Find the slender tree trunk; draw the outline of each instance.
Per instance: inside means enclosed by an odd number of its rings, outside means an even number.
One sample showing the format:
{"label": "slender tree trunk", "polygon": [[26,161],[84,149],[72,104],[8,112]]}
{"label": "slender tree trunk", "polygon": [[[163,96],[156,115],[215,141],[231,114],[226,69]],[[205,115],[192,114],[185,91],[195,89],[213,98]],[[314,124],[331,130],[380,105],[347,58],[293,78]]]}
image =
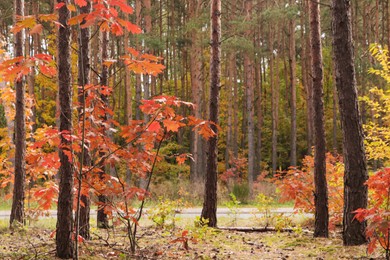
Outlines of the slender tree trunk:
{"label": "slender tree trunk", "polygon": [[[263,114],[262,105],[263,77],[262,71],[263,69],[262,61],[263,57],[262,51],[257,51],[255,61],[255,92],[256,94],[254,99],[255,103],[256,117],[257,117],[256,126],[256,141],[255,154],[254,177],[255,182],[261,173],[262,151],[262,134]],[[262,41],[263,25],[261,21],[257,27],[256,31],[255,40],[255,47],[257,50],[261,50],[262,46],[265,43]],[[262,3],[258,2],[255,2],[255,12],[264,8]]]}
{"label": "slender tree trunk", "polygon": [[[297,124],[296,119],[297,115],[296,110],[296,104],[297,100],[296,93],[296,61],[295,54],[296,56],[295,49],[295,19],[294,17],[289,20],[289,62],[290,68],[291,104],[291,133],[290,150],[291,148],[290,157],[290,166],[296,166],[297,162]],[[293,5],[293,0],[289,0],[290,5]]]}
{"label": "slender tree trunk", "polygon": [[[136,73],[135,78],[135,87],[136,91],[135,100],[135,119],[137,120],[141,120],[141,111],[139,107],[141,103],[142,95],[142,88],[141,75]],[[135,0],[135,6],[136,24],[137,26],[141,26],[141,1],[143,0]],[[136,39],[136,46],[138,50],[140,47],[139,41],[140,40]]]}
{"label": "slender tree trunk", "polygon": [[[125,72],[125,76],[124,80],[125,88],[125,124],[129,124],[132,119],[133,115],[132,104],[132,98],[131,83],[131,79],[130,72],[126,67]],[[125,53],[126,53],[129,46],[128,45],[129,38],[129,34],[126,29],[125,31],[124,44]]]}
{"label": "slender tree trunk", "polygon": [[[211,5],[211,48],[210,71],[210,101],[209,105],[210,109],[210,115],[209,120],[214,123],[218,124],[219,94],[221,66],[221,51],[220,47],[221,45],[220,41],[221,37],[221,0],[212,0]],[[213,130],[217,135],[210,138],[208,141],[207,171],[205,187],[205,195],[201,217],[209,220],[208,225],[212,227],[217,227],[217,221],[216,211],[217,207],[217,157],[218,130],[216,126],[212,126]]]}
{"label": "slender tree trunk", "polygon": [[[338,150],[337,131],[337,89],[336,84],[333,84],[333,97],[332,116],[332,121],[333,125],[332,134],[332,138],[333,154],[336,155],[338,154]],[[334,65],[332,69],[333,82],[336,82],[335,70]]]}
{"label": "slender tree trunk", "polygon": [[[22,79],[16,79],[14,84],[15,84],[16,93],[15,116],[15,166],[12,205],[10,219],[10,225],[12,226],[13,222],[16,221],[20,223],[24,222],[24,218],[25,180],[25,174],[26,176],[25,167],[26,144],[25,109],[25,86]],[[14,45],[15,49],[15,57],[23,57],[23,30],[15,34],[15,41]],[[15,14],[15,24],[18,16],[24,16],[24,0],[15,0],[14,4]]]}
{"label": "slender tree trunk", "polygon": [[231,68],[233,73],[233,89],[234,87],[233,94],[234,95],[233,102],[233,108],[235,112],[233,115],[233,154],[235,158],[238,158],[238,135],[239,130],[238,115],[238,105],[239,101],[238,94],[237,71],[236,64],[236,55],[234,55],[234,59],[232,61],[233,67]]}
{"label": "slender tree trunk", "polygon": [[[104,63],[105,60],[108,59],[108,45],[109,41],[107,32],[101,32],[102,37],[101,60],[102,64],[102,68],[100,80],[100,85],[107,87],[108,85],[108,67]],[[105,211],[105,205],[108,201],[107,200],[107,196],[103,194],[99,194],[98,199],[100,204],[98,208],[97,217],[97,226],[100,228],[105,228],[105,229],[109,227],[108,222],[108,217]],[[100,177],[103,182],[104,180],[104,175],[106,171],[106,167],[103,165],[101,165],[101,171],[102,173]],[[108,105],[108,98],[105,94],[101,94],[101,98],[105,105]],[[107,115],[104,115],[104,120],[107,120]],[[100,156],[104,156],[103,152]]]}
{"label": "slender tree trunk", "polygon": [[[89,61],[90,57],[89,44],[90,46],[90,30],[87,26],[87,28],[81,28],[79,36],[79,45],[78,68],[78,100],[79,104],[78,113],[79,121],[81,124],[85,124],[85,118],[83,119],[85,111],[85,86],[90,83],[90,65]],[[83,194],[82,194],[80,199],[81,201],[81,207],[76,210],[79,210],[78,218],[79,235],[86,239],[90,239],[90,206],[91,202],[88,194]],[[85,165],[88,166],[91,164],[91,158],[89,152],[89,150],[83,147],[82,155],[79,156],[82,163],[81,168]],[[84,14],[88,14],[91,10],[91,5],[88,1],[86,6],[80,7],[80,13]],[[82,180],[87,176],[81,175],[79,179],[81,184],[78,188],[82,188]],[[84,189],[88,192],[89,188]]]}
{"label": "slender tree trunk", "polygon": [[[73,229],[73,181],[73,176],[74,168],[68,156],[72,156],[73,152],[71,148],[71,143],[68,139],[64,137],[64,134],[70,134],[72,130],[72,93],[71,76],[70,53],[70,28],[68,25],[68,20],[70,17],[70,12],[65,4],[58,10],[60,23],[58,35],[58,69],[60,114],[59,123],[59,129],[62,133],[59,151],[60,164],[59,173],[60,181],[57,214],[56,247],[57,256],[62,259],[71,258],[73,255],[73,243],[72,239]],[[58,3],[67,3],[63,0],[58,0]]]}
{"label": "slender tree trunk", "polygon": [[[200,39],[198,31],[194,29],[190,32],[191,38],[190,61],[191,87],[192,85],[192,100],[196,107],[195,110],[195,117],[201,118],[204,106],[203,91],[204,91],[203,84],[202,57],[202,48]],[[196,133],[193,133],[192,144],[192,154],[194,158],[194,162],[191,162],[191,178],[192,182],[202,182],[204,174],[203,167],[204,161],[203,163],[202,156],[203,151],[202,146],[202,139],[200,135]],[[198,0],[190,0],[190,19],[197,19],[201,10],[201,2]]]}
{"label": "slender tree trunk", "polygon": [[329,220],[328,205],[327,183],[326,176],[326,144],[325,139],[324,116],[323,93],[323,65],[321,41],[320,10],[319,3],[310,1],[310,30],[311,46],[313,90],[314,132],[315,141],[314,162],[314,174],[315,192],[314,196],[315,206],[315,224],[314,237],[328,237],[328,224]]}
{"label": "slender tree trunk", "polygon": [[[253,53],[249,51],[244,51],[244,64],[246,99],[247,130],[248,150],[248,185],[251,193],[252,192],[253,180],[254,176],[255,156],[256,154],[255,149],[255,145],[254,118],[254,70]],[[246,0],[245,3],[246,17],[246,21],[249,22],[252,20],[252,11],[253,5],[252,0]],[[253,35],[251,31],[253,29],[250,29],[245,33],[248,41],[253,41]]]}
{"label": "slender tree trunk", "polygon": [[233,77],[231,69],[234,69],[235,64],[232,64],[233,58],[235,56],[234,52],[232,52],[228,54],[227,69],[227,76],[226,87],[227,97],[229,101],[228,104],[228,116],[226,142],[225,159],[225,163],[226,169],[230,168],[230,157],[232,153],[233,141],[233,124],[232,120],[233,116]]}
{"label": "slender tree trunk", "polygon": [[[256,108],[257,112],[257,135],[256,152],[255,173],[254,179],[256,179],[261,172],[262,152],[262,126],[263,122],[262,97],[262,91],[263,87],[262,78],[262,72],[261,57],[259,57],[256,67],[257,86],[256,85],[258,95],[257,96]],[[258,41],[258,48],[261,44],[260,43],[260,39]]]}
{"label": "slender tree trunk", "polygon": [[[271,102],[272,110],[272,173],[274,174],[277,169],[277,158],[278,160],[277,153],[278,131],[279,107],[279,56],[275,60],[273,52],[273,46],[271,50],[270,56],[271,54],[270,70],[272,98]],[[277,37],[277,41],[279,44],[280,36],[280,32],[276,32],[278,36]],[[273,37],[271,37],[269,41],[273,42]]]}
{"label": "slender tree trunk", "polygon": [[359,208],[367,208],[367,187],[365,183],[368,178],[364,148],[362,127],[359,113],[355,74],[350,14],[350,2],[345,0],[333,0],[332,5],[332,23],[333,45],[333,55],[336,73],[336,84],[338,92],[339,104],[342,128],[343,132],[343,146],[345,170],[344,175],[344,207],[343,230],[343,239],[344,245],[359,245],[366,242],[365,232],[366,222],[360,222],[355,219],[353,212]]}
{"label": "slender tree trunk", "polygon": [[[33,104],[31,108],[30,122],[32,123],[32,127],[31,132],[35,132],[36,126],[36,108],[34,102],[35,104],[35,93],[34,89],[35,85],[35,67],[32,67],[30,72],[27,77],[28,94],[30,99],[32,99],[34,103]],[[25,42],[26,50],[25,48],[26,56],[30,56],[30,57],[36,54],[38,50],[37,46],[35,42],[38,38],[35,36],[39,34],[33,34],[32,36],[28,36],[25,38],[27,38]],[[30,13],[36,17],[38,16],[38,11],[37,4],[39,3],[33,2],[30,3],[31,6]],[[29,13],[26,9],[24,14],[29,15]],[[30,184],[29,186],[31,187],[32,182],[30,179]],[[33,140],[33,136],[32,138],[29,140]]]}
{"label": "slender tree trunk", "polygon": [[[305,61],[305,65],[306,71],[305,69],[306,93],[306,97],[307,115],[306,113],[307,121],[307,138],[308,154],[312,154],[313,138],[313,104],[312,100],[313,96],[312,82],[311,77],[309,72],[312,66],[311,62],[310,41],[309,33],[307,33],[305,39],[302,39],[302,41],[305,41],[306,51],[305,57],[306,57]],[[306,14],[310,14],[309,8],[309,4],[310,0],[304,0],[304,9]],[[304,18],[306,31],[309,31],[308,19],[306,15]]]}
{"label": "slender tree trunk", "polygon": [[[148,36],[151,33],[152,29],[151,5],[151,0],[143,0],[143,5],[145,9],[144,22],[145,32]],[[144,85],[143,83],[144,93],[144,99],[149,99],[151,94],[151,82],[152,78],[151,75],[145,74],[143,74],[143,79]],[[149,116],[145,114],[144,117],[145,122],[149,122]],[[148,47],[145,47],[145,52],[147,53],[151,53],[151,52]]]}

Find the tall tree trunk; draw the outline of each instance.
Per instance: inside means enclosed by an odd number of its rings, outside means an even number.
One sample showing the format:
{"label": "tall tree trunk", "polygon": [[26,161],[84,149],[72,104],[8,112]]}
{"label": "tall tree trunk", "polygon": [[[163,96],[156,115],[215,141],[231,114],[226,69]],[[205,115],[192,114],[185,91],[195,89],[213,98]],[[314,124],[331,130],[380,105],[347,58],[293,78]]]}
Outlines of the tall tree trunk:
{"label": "tall tree trunk", "polygon": [[[194,28],[190,33],[191,38],[190,63],[191,84],[192,88],[192,100],[196,107],[195,110],[195,117],[201,118],[203,113],[204,103],[203,95],[204,89],[203,84],[202,55],[202,51],[201,40],[199,37],[199,32]],[[202,182],[204,175],[204,166],[205,162],[203,160],[202,138],[198,133],[193,133],[192,152],[194,159],[191,163],[191,178],[192,182]],[[196,0],[190,0],[190,19],[197,19],[201,10],[202,1]]]}
{"label": "tall tree trunk", "polygon": [[321,41],[320,10],[318,3],[310,1],[310,29],[311,47],[313,91],[313,109],[315,146],[314,157],[314,174],[315,192],[314,196],[315,206],[315,224],[314,237],[328,237],[328,224],[329,220],[328,205],[327,183],[326,176],[326,150],[324,122],[323,88],[323,65]]}
{"label": "tall tree trunk", "polygon": [[[125,123],[128,125],[132,119],[133,115],[132,104],[132,97],[131,82],[131,78],[130,71],[126,68],[124,73],[125,73],[124,81],[125,87]],[[125,30],[124,44],[125,54],[128,50],[129,34],[127,30]]]}
{"label": "tall tree trunk", "polygon": [[[221,51],[220,47],[221,45],[220,41],[221,37],[221,0],[212,0],[211,5],[211,47],[210,70],[210,99],[209,103],[210,115],[209,120],[214,123],[218,124],[219,94],[221,66]],[[212,128],[216,135],[210,138],[208,141],[207,171],[205,187],[205,195],[201,217],[209,220],[208,225],[211,227],[217,227],[217,221],[216,211],[217,207],[217,156],[218,152],[217,148],[218,136],[218,129],[214,124]]]}
{"label": "tall tree trunk", "polygon": [[70,17],[70,12],[66,6],[66,0],[58,0],[58,3],[65,3],[58,11],[59,15],[59,23],[60,23],[58,35],[58,70],[60,114],[59,125],[59,130],[63,133],[61,136],[61,142],[59,148],[59,154],[60,162],[59,175],[60,179],[57,215],[56,246],[57,256],[62,259],[71,258],[73,254],[73,243],[72,239],[73,229],[73,216],[72,212],[73,208],[73,173],[74,169],[69,157],[73,154],[70,140],[64,137],[64,133],[69,134],[72,130],[72,93],[71,76],[70,53],[70,28],[68,25],[68,20]]}
{"label": "tall tree trunk", "polygon": [[[333,154],[336,156],[338,154],[338,150],[337,131],[337,88],[335,84],[333,84],[333,95],[332,114],[332,142]],[[332,69],[333,82],[336,82],[335,70],[334,65]]]}
{"label": "tall tree trunk", "polygon": [[[244,64],[246,99],[247,130],[248,150],[248,185],[251,193],[252,191],[253,182],[254,174],[255,158],[255,154],[254,121],[254,64],[252,58],[255,55],[250,51],[246,50],[244,53]],[[245,0],[245,9],[247,14],[246,19],[247,22],[250,22],[252,18],[252,9],[253,5],[252,0]],[[251,31],[253,29],[247,29],[249,30],[245,33],[248,41],[253,42],[253,35]]]}
{"label": "tall tree trunk", "polygon": [[[135,87],[136,91],[135,100],[136,105],[135,106],[135,119],[137,120],[141,120],[141,111],[139,107],[141,105],[142,93],[142,88],[141,75],[136,73],[135,78]],[[135,0],[135,5],[136,25],[140,27],[141,25],[141,1],[143,0]],[[137,49],[140,49],[140,45],[138,37],[136,40],[136,44],[135,44]]]}
{"label": "tall tree trunk", "polygon": [[359,113],[355,74],[352,37],[351,29],[350,10],[350,2],[345,0],[333,0],[332,5],[332,23],[333,45],[333,55],[336,73],[336,84],[338,92],[340,114],[343,133],[343,148],[345,168],[344,177],[344,206],[343,229],[343,239],[344,245],[359,245],[366,242],[365,232],[366,222],[360,222],[355,219],[353,212],[359,208],[367,208],[367,187],[365,183],[368,178],[364,148],[362,127]]}
{"label": "tall tree trunk", "polygon": [[[27,77],[28,94],[30,99],[32,99],[34,103],[31,108],[31,109],[30,121],[32,125],[31,133],[35,132],[36,126],[36,114],[35,97],[35,93],[34,89],[35,85],[35,67],[32,67],[30,72]],[[30,56],[30,57],[38,53],[38,51],[37,44],[34,42],[38,40],[36,36],[39,34],[33,34],[32,36],[28,36],[25,38],[27,38],[25,42],[26,50],[25,48],[26,56]],[[29,15],[29,13],[35,16],[36,18],[38,15],[38,6],[37,8],[38,3],[36,2],[31,2],[29,3],[30,7],[30,12],[28,12],[26,7],[25,14],[25,15]],[[30,179],[30,184],[29,186],[31,187],[32,182]],[[33,140],[33,137],[30,139]]]}
{"label": "tall tree trunk", "polygon": [[[12,205],[10,219],[10,225],[12,226],[13,222],[16,221],[20,223],[24,223],[24,217],[25,179],[26,172],[25,171],[26,139],[25,118],[25,86],[22,79],[16,79],[14,84],[15,84],[16,93],[15,118],[15,167]],[[15,49],[15,57],[23,57],[23,30],[15,34],[15,41],[14,45]],[[24,14],[24,0],[15,0],[14,4],[15,16],[14,20],[16,24],[17,17],[22,17]]]}
{"label": "tall tree trunk", "polygon": [[225,167],[226,169],[230,168],[230,157],[232,152],[233,142],[233,125],[232,121],[233,115],[233,77],[231,69],[234,69],[235,64],[232,64],[233,58],[235,56],[234,52],[232,52],[226,55],[229,57],[226,65],[227,75],[226,87],[227,97],[229,101],[228,104],[228,112],[227,129],[226,140],[225,161]]}
{"label": "tall tree trunk", "polygon": [[236,53],[232,58],[231,62],[230,73],[232,74],[233,82],[233,89],[234,87],[233,93],[234,97],[233,98],[233,109],[236,113],[233,113],[233,154],[236,159],[238,156],[238,133],[239,129],[238,116],[238,105],[239,101],[238,94],[237,71],[236,64]]}
{"label": "tall tree trunk", "polygon": [[[144,20],[145,33],[149,36],[152,30],[152,26],[151,7],[151,0],[143,0],[143,5],[145,9]],[[151,75],[145,74],[143,74],[143,77],[144,99],[149,99],[151,94],[151,82],[152,78]],[[145,114],[144,117],[145,122],[149,122],[149,116]],[[145,47],[145,52],[147,53],[151,53],[148,46]]]}
{"label": "tall tree trunk", "polygon": [[[279,57],[274,58],[273,48],[272,44],[270,45],[271,51],[270,56],[271,54],[270,70],[272,98],[271,102],[272,110],[272,173],[275,174],[277,169],[278,158],[277,155],[278,130],[279,112]],[[279,43],[280,37],[280,32],[276,32],[277,34],[277,43]],[[269,41],[273,43],[273,37],[271,37]]]}
{"label": "tall tree trunk", "polygon": [[[83,125],[85,124],[85,99],[86,95],[85,90],[85,86],[90,83],[89,74],[90,76],[90,62],[89,64],[90,54],[89,48],[90,42],[90,31],[89,27],[85,28],[81,28],[79,34],[78,75],[78,100],[79,104],[78,111],[79,122]],[[80,199],[82,204],[76,209],[80,212],[77,213],[79,222],[77,226],[79,227],[79,234],[85,239],[90,239],[90,206],[91,202],[88,194],[82,194]],[[89,166],[91,163],[91,158],[88,149],[84,147],[89,145],[85,144],[83,148],[82,154],[79,155],[81,166],[81,170],[84,165]],[[86,6],[80,7],[80,14],[88,14],[91,10],[91,5],[88,1]],[[79,185],[79,189],[82,189],[82,179],[87,177],[80,173],[79,178],[81,185]],[[89,187],[85,189],[89,192]],[[84,132],[82,136],[85,136]]]}
{"label": "tall tree trunk", "polygon": [[[297,162],[297,137],[296,106],[297,99],[296,94],[296,69],[295,46],[295,19],[294,17],[289,20],[289,56],[290,74],[291,106],[291,133],[290,150],[291,148],[290,157],[290,166],[296,166]],[[293,1],[291,0],[289,2],[292,7]]]}
{"label": "tall tree trunk", "polygon": [[[262,126],[263,122],[262,97],[263,82],[262,81],[262,70],[261,57],[259,57],[257,61],[255,66],[257,86],[256,85],[257,91],[257,99],[256,103],[257,119],[257,134],[256,151],[255,174],[254,179],[256,179],[261,172],[262,152]],[[259,37],[257,46],[258,48],[261,44],[260,39]]]}
{"label": "tall tree trunk", "polygon": [[[308,154],[312,154],[313,138],[313,104],[312,100],[313,96],[312,82],[311,77],[309,72],[312,66],[311,62],[310,39],[309,33],[307,33],[302,41],[305,41],[305,51],[306,49],[305,58],[306,56],[305,63],[305,67],[306,69],[304,75],[306,84],[305,88],[306,92],[306,101],[307,111],[306,115],[307,123],[307,138]],[[304,9],[306,14],[310,14],[309,8],[309,4],[310,0],[304,0]],[[304,16],[305,27],[307,32],[309,31],[308,19],[307,16]]]}
{"label": "tall tree trunk", "polygon": [[[108,85],[108,67],[103,62],[108,59],[108,45],[109,41],[107,32],[101,32],[102,39],[102,43],[101,56],[102,68],[100,80],[100,85],[107,87]],[[107,200],[107,196],[103,194],[98,194],[98,198],[100,205],[98,206],[97,219],[97,226],[100,228],[109,228],[108,221],[108,217],[105,211],[105,205],[108,201]],[[100,177],[103,182],[104,179],[104,175],[106,171],[105,165],[101,165],[101,175]],[[101,94],[101,98],[107,107],[108,105],[108,98],[105,94]],[[107,121],[107,113],[103,119]],[[101,156],[104,156],[104,153],[101,153]],[[103,129],[104,132],[107,129]]]}

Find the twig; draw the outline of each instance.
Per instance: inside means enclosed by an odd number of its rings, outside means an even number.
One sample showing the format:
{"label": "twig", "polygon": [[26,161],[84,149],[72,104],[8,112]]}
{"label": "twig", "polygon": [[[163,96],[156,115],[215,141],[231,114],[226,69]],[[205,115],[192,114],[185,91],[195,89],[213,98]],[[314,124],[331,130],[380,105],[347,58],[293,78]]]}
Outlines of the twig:
{"label": "twig", "polygon": [[[246,232],[287,232],[291,233],[295,231],[294,230],[293,228],[283,228],[279,229],[274,227],[259,227],[261,228],[253,227],[219,227],[216,229],[223,230],[231,231]],[[311,233],[311,231],[307,230],[303,230],[303,232]]]}

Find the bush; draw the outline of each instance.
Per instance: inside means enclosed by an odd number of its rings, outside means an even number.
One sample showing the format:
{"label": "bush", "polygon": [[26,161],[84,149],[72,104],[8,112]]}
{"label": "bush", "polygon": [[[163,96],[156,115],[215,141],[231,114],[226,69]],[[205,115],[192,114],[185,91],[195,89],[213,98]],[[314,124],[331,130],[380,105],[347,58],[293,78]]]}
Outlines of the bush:
{"label": "bush", "polygon": [[[303,159],[302,168],[297,168],[293,167],[286,171],[280,173],[274,178],[274,182],[277,186],[280,193],[280,201],[283,202],[294,200],[294,210],[310,213],[314,213],[314,197],[313,193],[315,189],[314,184],[314,158],[311,156],[307,156]],[[333,156],[332,154],[328,153],[326,157],[326,171],[328,187],[330,226],[332,228],[341,223],[343,211],[343,183],[344,167],[341,156]]]}
{"label": "bush", "polygon": [[248,184],[243,182],[244,183],[236,183],[233,185],[232,192],[237,199],[239,201],[243,204],[247,204],[249,200],[250,194],[250,190]]}

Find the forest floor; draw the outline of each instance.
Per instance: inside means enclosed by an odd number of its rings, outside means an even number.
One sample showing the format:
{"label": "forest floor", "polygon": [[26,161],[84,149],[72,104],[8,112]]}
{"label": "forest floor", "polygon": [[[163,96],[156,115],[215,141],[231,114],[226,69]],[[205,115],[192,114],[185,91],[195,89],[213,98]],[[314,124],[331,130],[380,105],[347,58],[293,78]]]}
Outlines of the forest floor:
{"label": "forest floor", "polygon": [[[151,221],[140,224],[138,235],[138,249],[135,255],[128,255],[128,242],[124,228],[118,228],[106,230],[99,230],[91,225],[92,239],[81,243],[80,250],[80,259],[243,259],[247,260],[252,259],[380,259],[381,253],[379,251],[372,255],[367,255],[365,245],[354,247],[343,247],[339,232],[333,232],[330,239],[314,238],[311,232],[306,228],[294,228],[289,232],[243,232],[213,229],[202,227],[196,227],[187,219],[176,222],[174,227],[157,228]],[[8,229],[6,221],[0,221],[0,259],[55,259],[55,242],[53,236],[53,232],[55,225],[55,219],[49,218],[33,223],[28,227],[17,228],[13,231]],[[183,236],[183,231],[186,243],[174,241]],[[230,223],[231,219],[222,219],[219,223],[226,224]]]}

